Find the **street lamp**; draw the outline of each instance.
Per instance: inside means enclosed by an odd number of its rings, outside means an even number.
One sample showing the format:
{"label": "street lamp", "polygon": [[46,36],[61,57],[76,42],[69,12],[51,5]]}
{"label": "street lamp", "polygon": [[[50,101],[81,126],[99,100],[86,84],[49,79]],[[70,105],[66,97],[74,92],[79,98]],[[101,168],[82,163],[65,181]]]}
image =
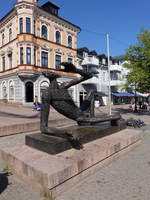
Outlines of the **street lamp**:
{"label": "street lamp", "polygon": [[134,87],[135,91],[134,93],[135,95],[135,105],[134,112],[137,112],[137,101],[136,88],[136,81],[134,85],[135,89]]}
{"label": "street lamp", "polygon": [[108,73],[109,87],[109,114],[111,117],[112,113],[111,99],[111,87],[110,80],[111,82],[110,77],[110,57],[109,44],[109,34],[107,34],[107,49],[108,63]]}

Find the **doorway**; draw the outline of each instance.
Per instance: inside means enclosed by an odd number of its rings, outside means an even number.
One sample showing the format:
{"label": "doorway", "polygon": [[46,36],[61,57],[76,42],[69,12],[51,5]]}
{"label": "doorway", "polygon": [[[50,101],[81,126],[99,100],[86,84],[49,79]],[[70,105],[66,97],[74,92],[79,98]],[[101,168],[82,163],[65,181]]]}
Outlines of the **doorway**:
{"label": "doorway", "polygon": [[25,84],[26,98],[26,102],[29,103],[29,102],[33,102],[33,95],[34,97],[33,92],[33,83],[32,82],[28,82]]}

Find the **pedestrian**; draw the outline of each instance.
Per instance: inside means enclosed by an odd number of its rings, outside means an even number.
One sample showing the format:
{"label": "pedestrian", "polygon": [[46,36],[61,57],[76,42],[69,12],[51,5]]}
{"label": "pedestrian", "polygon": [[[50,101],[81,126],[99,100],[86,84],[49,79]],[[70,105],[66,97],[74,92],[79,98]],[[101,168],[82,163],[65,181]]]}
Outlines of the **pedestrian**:
{"label": "pedestrian", "polygon": [[34,109],[38,111],[40,111],[40,103],[38,101],[38,97],[36,95],[35,97],[33,105],[34,103]]}
{"label": "pedestrian", "polygon": [[142,101],[139,101],[139,109],[143,108],[142,107]]}

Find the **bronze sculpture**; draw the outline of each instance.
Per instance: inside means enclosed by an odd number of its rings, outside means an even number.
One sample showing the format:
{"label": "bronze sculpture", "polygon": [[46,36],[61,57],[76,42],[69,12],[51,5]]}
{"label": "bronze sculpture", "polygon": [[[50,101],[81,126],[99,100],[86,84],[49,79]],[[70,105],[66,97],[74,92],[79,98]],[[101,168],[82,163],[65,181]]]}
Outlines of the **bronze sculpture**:
{"label": "bronze sculpture", "polygon": [[[68,88],[79,83],[88,79],[92,78],[93,76],[92,74],[76,68],[73,64],[69,63],[61,63],[62,66],[64,66],[64,69],[61,69],[61,71],[79,74],[82,76],[81,77],[77,77],[73,80],[68,83],[64,83],[60,85],[59,84],[57,80],[60,76],[56,73],[48,71],[44,72],[43,73],[44,76],[49,79],[50,83],[50,85],[42,96],[41,111],[41,133],[52,135],[57,135],[55,136],[73,139],[77,139],[75,134],[71,134],[67,131],[61,130],[56,128],[48,127],[48,119],[49,115],[50,105],[54,107],[57,111],[67,117],[76,121],[80,120],[80,121],[85,119],[84,111],[80,108],[76,106],[73,100],[68,91]],[[90,101],[86,100],[87,107],[90,105]],[[88,105],[87,103],[88,101],[89,103]]]}
{"label": "bronze sculpture", "polygon": [[[81,75],[81,77],[77,77],[68,83],[59,84],[57,79],[61,76],[57,74],[59,73],[49,71],[43,72],[43,75],[49,79],[50,83],[49,87],[45,91],[42,96],[41,111],[40,132],[25,136],[25,141],[26,145],[51,154],[56,154],[67,150],[73,147],[77,149],[83,148],[83,144],[99,138],[108,134],[111,134],[125,128],[124,124],[120,123],[120,115],[103,116],[99,117],[94,117],[93,112],[89,117],[85,113],[90,107],[90,111],[94,109],[94,102],[92,98],[95,93],[94,90],[87,95],[87,99],[83,103],[85,104],[79,108],[74,102],[68,91],[68,88],[81,82],[92,78],[94,74],[86,72],[80,69],[77,69],[73,64],[69,63],[62,63],[60,64],[65,67],[59,71],[65,72],[69,72],[79,74]],[[62,127],[60,128],[48,127],[48,121],[50,109],[50,105],[57,111],[67,117],[76,121],[78,125],[73,125],[66,128]]]}

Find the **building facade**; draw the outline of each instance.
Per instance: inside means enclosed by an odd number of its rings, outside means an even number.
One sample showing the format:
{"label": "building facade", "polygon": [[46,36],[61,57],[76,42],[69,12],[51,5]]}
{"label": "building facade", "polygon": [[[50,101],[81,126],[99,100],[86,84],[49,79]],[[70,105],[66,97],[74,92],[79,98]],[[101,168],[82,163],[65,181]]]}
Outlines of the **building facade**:
{"label": "building facade", "polygon": [[[88,80],[81,83],[78,87],[78,95],[79,93],[78,100],[80,106],[86,97],[86,96],[89,92],[95,90],[93,91],[101,92],[105,93],[107,96],[108,92],[108,71],[107,60],[105,55],[101,55],[101,56],[96,53],[96,51],[89,51],[88,48],[84,47],[77,50],[78,60],[77,64],[78,68],[80,68],[84,70],[95,74],[92,78]],[[108,98],[107,97],[103,97],[99,102],[97,100],[95,103],[96,106],[99,106],[99,104],[104,105],[106,105],[108,100]]]}
{"label": "building facade", "polygon": [[[73,74],[69,74],[58,72],[61,62],[71,62],[76,65],[77,63],[77,34],[80,30],[80,28],[64,19],[59,16],[59,7],[50,2],[48,2],[41,6],[39,5],[37,0],[18,0],[11,11],[0,20],[0,101],[22,104],[30,103],[34,101],[34,97],[37,96],[40,102],[42,93],[49,84],[48,80],[42,75],[42,71],[49,70],[56,71],[61,74],[60,82],[69,81],[74,78],[75,78]],[[69,90],[76,102],[76,90],[74,86]]]}
{"label": "building facade", "polygon": [[[108,96],[101,99],[100,100],[100,105],[107,105],[109,101],[108,97],[109,91],[109,79],[108,64],[108,60],[106,55],[104,54],[99,55],[94,51],[89,51],[89,49],[85,47],[84,47],[77,50],[78,54],[78,62],[77,66],[82,69],[86,71],[92,72],[96,72],[97,70],[97,74],[92,78],[88,80],[81,83],[78,87],[78,95],[79,93],[78,99],[79,105],[83,103],[82,102],[86,97],[86,95],[91,91],[89,90],[93,90],[104,93]],[[128,72],[128,69],[124,67],[124,63],[121,58],[116,58],[110,57],[110,82],[112,97],[111,99],[113,104],[117,99],[113,95],[114,93],[121,92],[125,91],[124,84],[125,86],[126,80],[126,76]],[[96,106],[99,106],[98,102],[96,102]]]}

